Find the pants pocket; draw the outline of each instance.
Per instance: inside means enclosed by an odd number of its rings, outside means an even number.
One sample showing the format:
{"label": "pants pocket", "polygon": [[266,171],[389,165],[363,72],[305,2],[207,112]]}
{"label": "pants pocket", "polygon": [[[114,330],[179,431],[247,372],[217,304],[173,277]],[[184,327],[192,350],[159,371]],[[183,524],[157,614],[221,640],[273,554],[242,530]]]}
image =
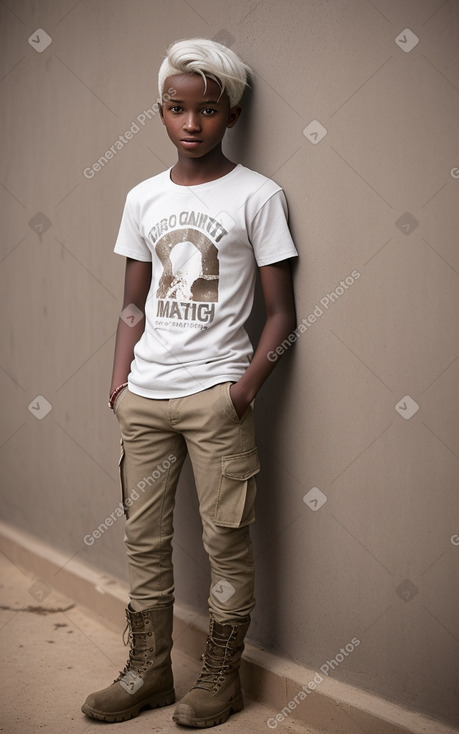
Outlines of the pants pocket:
{"label": "pants pocket", "polygon": [[119,393],[116,398],[115,401],[113,408],[113,412],[116,416],[117,415],[117,411],[121,402],[124,398],[126,394],[128,391],[128,386],[125,386]]}
{"label": "pants pocket", "polygon": [[256,493],[256,482],[255,477],[260,470],[260,466],[257,447],[242,453],[227,456],[222,458],[222,470],[214,517],[215,525],[235,528],[245,526],[255,521],[255,512],[254,505]]}
{"label": "pants pocket", "polygon": [[242,423],[243,420],[252,409],[252,404],[249,406],[242,416],[239,416],[237,412],[231,397],[230,390],[233,382],[223,383],[224,391],[224,396],[226,403],[225,408],[225,412],[228,417],[233,421],[237,423]]}

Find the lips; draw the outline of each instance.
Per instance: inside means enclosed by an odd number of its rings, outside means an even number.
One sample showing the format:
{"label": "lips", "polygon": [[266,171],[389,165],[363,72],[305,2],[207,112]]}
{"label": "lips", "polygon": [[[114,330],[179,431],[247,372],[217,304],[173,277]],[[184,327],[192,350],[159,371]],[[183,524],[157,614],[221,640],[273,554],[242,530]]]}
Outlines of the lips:
{"label": "lips", "polygon": [[184,149],[194,150],[202,144],[202,140],[194,139],[183,139],[182,141],[181,139],[181,144]]}

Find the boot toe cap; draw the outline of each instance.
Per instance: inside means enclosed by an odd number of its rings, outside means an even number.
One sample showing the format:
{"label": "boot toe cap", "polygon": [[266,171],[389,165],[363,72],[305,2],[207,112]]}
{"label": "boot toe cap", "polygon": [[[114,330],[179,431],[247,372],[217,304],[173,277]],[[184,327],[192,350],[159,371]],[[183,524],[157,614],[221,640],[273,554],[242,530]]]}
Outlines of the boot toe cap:
{"label": "boot toe cap", "polygon": [[93,710],[96,706],[96,699],[94,694],[90,694],[86,699],[81,708],[84,714],[85,713],[86,713]]}
{"label": "boot toe cap", "polygon": [[177,705],[172,718],[174,722],[182,724],[187,725],[196,720],[196,714],[192,706],[189,705],[189,704],[181,703]]}

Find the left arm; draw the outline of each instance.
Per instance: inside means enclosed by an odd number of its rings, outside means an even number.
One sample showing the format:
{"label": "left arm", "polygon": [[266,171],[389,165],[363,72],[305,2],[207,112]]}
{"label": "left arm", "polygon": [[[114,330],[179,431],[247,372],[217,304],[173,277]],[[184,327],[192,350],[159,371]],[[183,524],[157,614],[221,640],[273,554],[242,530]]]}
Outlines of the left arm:
{"label": "left arm", "polygon": [[264,302],[266,311],[266,320],[256,349],[251,362],[243,376],[230,387],[230,395],[238,415],[242,416],[278,362],[269,359],[268,354],[275,352],[276,348],[295,329],[295,311],[290,260],[286,260],[274,264],[260,267],[260,277]]}

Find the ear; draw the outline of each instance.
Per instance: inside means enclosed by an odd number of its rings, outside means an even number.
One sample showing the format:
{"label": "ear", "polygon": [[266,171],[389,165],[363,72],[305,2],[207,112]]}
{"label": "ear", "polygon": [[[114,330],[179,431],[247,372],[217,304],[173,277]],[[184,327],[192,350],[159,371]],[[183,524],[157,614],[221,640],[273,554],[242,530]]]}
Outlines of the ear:
{"label": "ear", "polygon": [[159,109],[159,114],[162,122],[165,126],[165,122],[163,113],[163,109],[162,104],[160,104],[158,105]]}
{"label": "ear", "polygon": [[243,109],[239,106],[235,106],[229,110],[228,117],[228,121],[226,127],[230,128],[234,126],[238,120],[241,114],[242,110]]}

